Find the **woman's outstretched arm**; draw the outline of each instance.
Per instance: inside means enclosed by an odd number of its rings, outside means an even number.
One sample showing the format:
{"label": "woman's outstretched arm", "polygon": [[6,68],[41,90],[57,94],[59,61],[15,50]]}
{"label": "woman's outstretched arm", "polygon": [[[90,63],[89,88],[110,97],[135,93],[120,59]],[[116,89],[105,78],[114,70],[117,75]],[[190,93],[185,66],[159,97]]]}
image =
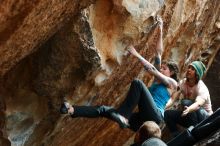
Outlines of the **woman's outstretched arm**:
{"label": "woman's outstretched arm", "polygon": [[161,58],[163,51],[163,42],[162,38],[163,34],[163,22],[161,18],[161,17],[158,16],[156,17],[157,21],[157,27],[156,29],[160,32],[158,32],[159,34],[155,50],[155,61],[154,65],[157,69],[158,70],[160,69],[161,65]]}
{"label": "woman's outstretched arm", "polygon": [[144,66],[144,67],[147,71],[153,75],[162,82],[169,87],[175,89],[177,88],[177,82],[173,79],[164,75],[157,70],[156,67],[149,62],[140,55],[131,44],[130,46],[129,44],[128,48],[127,48],[130,53],[139,59]]}

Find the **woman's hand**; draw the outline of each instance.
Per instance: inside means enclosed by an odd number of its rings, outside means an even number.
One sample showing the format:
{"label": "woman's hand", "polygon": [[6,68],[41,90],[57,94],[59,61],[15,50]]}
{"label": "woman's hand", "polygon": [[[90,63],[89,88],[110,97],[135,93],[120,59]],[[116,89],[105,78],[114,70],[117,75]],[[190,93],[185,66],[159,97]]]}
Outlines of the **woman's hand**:
{"label": "woman's hand", "polygon": [[185,108],[185,109],[182,114],[182,116],[186,116],[190,111],[188,106],[183,107]]}
{"label": "woman's hand", "polygon": [[187,114],[195,111],[199,109],[205,102],[205,100],[201,98],[196,98],[196,100],[193,104],[189,106],[185,106],[184,109],[185,109],[182,114],[182,116],[186,116]]}
{"label": "woman's hand", "polygon": [[129,52],[133,55],[137,57],[139,56],[139,54],[135,49],[133,46],[134,45],[131,45],[127,46],[128,53]]}
{"label": "woman's hand", "polygon": [[163,21],[161,17],[158,15],[156,16],[156,20],[161,29],[162,29],[163,25]]}

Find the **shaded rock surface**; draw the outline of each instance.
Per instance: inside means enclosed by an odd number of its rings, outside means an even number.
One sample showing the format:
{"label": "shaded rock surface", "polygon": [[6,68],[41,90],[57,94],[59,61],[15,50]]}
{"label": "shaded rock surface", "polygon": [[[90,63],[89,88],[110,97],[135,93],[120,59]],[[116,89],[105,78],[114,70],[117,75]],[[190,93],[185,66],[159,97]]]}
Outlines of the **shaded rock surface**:
{"label": "shaded rock surface", "polygon": [[[124,41],[129,39],[144,57],[151,61],[154,56],[154,50],[158,36],[158,29],[155,25],[154,18],[156,14],[161,15],[164,22],[163,37],[164,48],[163,59],[174,59],[179,64],[181,71],[180,78],[184,77],[184,72],[190,61],[200,59],[206,64],[208,71],[204,79],[209,88],[213,103],[213,109],[217,109],[220,104],[219,95],[220,69],[219,71],[220,47],[220,0],[165,0],[142,0],[138,1],[126,0],[92,0],[58,1],[39,0],[29,1],[24,0],[12,1],[6,0],[0,2],[0,101],[0,145],[39,146],[67,146],[108,145],[115,146],[128,145],[134,133],[128,129],[121,130],[116,123],[104,118],[89,119],[85,118],[72,119],[67,116],[60,116],[59,107],[64,98],[73,104],[82,105],[99,105],[103,104],[118,107],[125,97],[131,81],[135,78],[141,79],[149,86],[152,77],[146,74],[138,60],[126,53]],[[202,142],[205,146],[207,141]]]}

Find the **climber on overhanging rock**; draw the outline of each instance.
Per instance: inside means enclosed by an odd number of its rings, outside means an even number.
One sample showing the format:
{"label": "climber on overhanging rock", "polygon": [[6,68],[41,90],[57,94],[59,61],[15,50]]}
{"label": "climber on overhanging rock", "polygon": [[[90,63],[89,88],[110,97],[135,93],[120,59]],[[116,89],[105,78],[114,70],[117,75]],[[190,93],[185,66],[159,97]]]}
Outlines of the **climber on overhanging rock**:
{"label": "climber on overhanging rock", "polygon": [[[200,61],[193,61],[188,67],[186,73],[186,78],[180,81],[179,85],[181,94],[183,95],[181,102],[181,105],[183,108],[171,110],[166,110],[165,112],[165,116],[164,116],[166,124],[170,130],[173,136],[174,137],[178,135],[179,133],[177,126],[177,124],[178,124],[186,128],[190,126],[194,126],[209,116],[213,113],[209,91],[208,89],[202,80],[201,80],[205,72],[206,68],[204,64]],[[169,108],[176,99],[172,98],[167,104],[167,108]]]}
{"label": "climber on overhanging rock", "polygon": [[[127,49],[131,54],[138,58],[143,65],[147,72],[155,76],[154,82],[150,88],[147,88],[143,82],[139,80],[132,81],[130,88],[128,92],[127,96],[124,101],[118,109],[115,109],[111,107],[102,105],[103,106],[82,106],[70,105],[67,101],[61,105],[60,112],[63,114],[70,114],[72,118],[79,117],[90,117],[88,118],[100,117],[100,116],[109,118],[119,123],[122,128],[130,127],[131,129],[135,131],[141,126],[143,122],[151,120],[156,122],[158,124],[163,123],[163,118],[165,106],[170,97],[172,91],[177,90],[177,81],[176,83],[177,78],[178,68],[177,64],[173,62],[167,62],[165,61],[161,63],[161,55],[163,51],[162,39],[162,35],[163,23],[161,18],[158,18],[158,26],[160,30],[160,34],[155,51],[156,55],[155,56],[155,66],[143,58],[135,49],[132,45],[128,45]],[[139,112],[133,113],[132,114],[133,110],[138,104]],[[172,90],[168,90],[169,87]]]}

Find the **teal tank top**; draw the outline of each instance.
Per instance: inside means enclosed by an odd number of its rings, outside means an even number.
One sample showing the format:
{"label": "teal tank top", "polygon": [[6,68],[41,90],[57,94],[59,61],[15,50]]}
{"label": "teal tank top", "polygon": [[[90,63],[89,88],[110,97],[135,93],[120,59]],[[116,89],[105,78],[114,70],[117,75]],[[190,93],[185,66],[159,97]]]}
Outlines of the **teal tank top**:
{"label": "teal tank top", "polygon": [[162,83],[156,84],[158,83],[154,83],[150,86],[149,90],[157,107],[161,112],[164,117],[164,111],[166,104],[170,98],[170,94],[168,90],[167,89],[166,85],[165,85]]}

